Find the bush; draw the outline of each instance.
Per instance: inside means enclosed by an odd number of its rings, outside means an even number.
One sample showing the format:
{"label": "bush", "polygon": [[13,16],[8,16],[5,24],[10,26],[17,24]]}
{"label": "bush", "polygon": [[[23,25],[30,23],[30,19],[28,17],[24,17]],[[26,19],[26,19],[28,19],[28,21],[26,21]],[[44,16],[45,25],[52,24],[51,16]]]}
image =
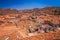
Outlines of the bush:
{"label": "bush", "polygon": [[0,21],[0,25],[4,23],[3,21]]}

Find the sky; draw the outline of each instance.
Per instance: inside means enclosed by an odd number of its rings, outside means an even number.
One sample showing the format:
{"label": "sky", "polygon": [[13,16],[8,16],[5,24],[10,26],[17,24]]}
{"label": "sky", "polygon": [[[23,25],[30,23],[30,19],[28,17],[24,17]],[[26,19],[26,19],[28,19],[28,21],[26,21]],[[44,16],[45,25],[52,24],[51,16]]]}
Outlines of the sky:
{"label": "sky", "polygon": [[60,0],[0,0],[0,8],[11,8],[21,10],[28,9],[39,8],[43,8],[49,6],[55,6],[60,7]]}

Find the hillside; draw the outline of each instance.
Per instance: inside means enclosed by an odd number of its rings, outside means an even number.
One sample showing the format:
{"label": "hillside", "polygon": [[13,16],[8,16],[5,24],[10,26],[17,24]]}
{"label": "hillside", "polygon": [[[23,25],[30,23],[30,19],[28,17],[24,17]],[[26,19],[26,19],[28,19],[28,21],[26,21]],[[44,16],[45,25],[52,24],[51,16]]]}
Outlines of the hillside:
{"label": "hillside", "polygon": [[[54,39],[54,40],[58,40],[59,39],[60,40],[60,32],[59,31],[60,31],[60,7],[46,7],[41,9],[41,8],[30,9],[30,10],[16,10],[16,9],[0,9],[0,40],[35,40],[36,39],[36,40],[45,40],[46,39],[46,40],[50,40],[50,39],[53,40]],[[42,39],[40,39],[42,34],[43,35]],[[46,36],[47,34],[48,36]],[[50,37],[51,35],[52,37]],[[53,36],[56,35],[56,36]],[[49,35],[49,34],[51,34]],[[55,34],[56,33],[56,34]],[[45,37],[45,38],[44,37]],[[47,37],[47,38],[46,38]],[[58,38],[59,37],[59,38]],[[52,39],[51,38],[52,38]],[[54,38],[55,38],[55,39]]]}

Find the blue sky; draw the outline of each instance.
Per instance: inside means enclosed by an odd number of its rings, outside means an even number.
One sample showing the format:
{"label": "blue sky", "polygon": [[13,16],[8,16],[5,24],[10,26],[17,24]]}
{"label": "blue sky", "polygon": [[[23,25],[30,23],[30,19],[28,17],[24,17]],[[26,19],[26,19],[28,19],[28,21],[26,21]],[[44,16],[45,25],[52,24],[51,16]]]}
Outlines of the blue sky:
{"label": "blue sky", "polygon": [[48,6],[56,6],[60,7],[60,0],[0,0],[0,8],[10,8],[23,10],[24,9],[29,9],[38,8],[42,8]]}

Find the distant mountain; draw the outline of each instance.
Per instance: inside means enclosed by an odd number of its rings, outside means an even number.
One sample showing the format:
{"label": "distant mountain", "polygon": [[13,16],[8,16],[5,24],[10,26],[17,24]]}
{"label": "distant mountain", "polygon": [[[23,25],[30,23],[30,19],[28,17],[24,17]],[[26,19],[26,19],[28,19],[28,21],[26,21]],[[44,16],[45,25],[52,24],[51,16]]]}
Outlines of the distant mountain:
{"label": "distant mountain", "polygon": [[60,15],[60,7],[47,7],[43,8],[44,11],[48,14]]}
{"label": "distant mountain", "polygon": [[48,14],[59,15],[60,15],[60,7],[47,7],[40,9],[41,8],[36,8],[29,10],[22,10],[10,9],[0,9],[0,15],[1,15],[4,14],[2,15],[6,14],[10,14],[23,13],[33,13],[38,14],[36,13],[40,14],[40,12]]}
{"label": "distant mountain", "polygon": [[17,10],[13,9],[0,9],[0,15],[9,14],[17,13]]}

